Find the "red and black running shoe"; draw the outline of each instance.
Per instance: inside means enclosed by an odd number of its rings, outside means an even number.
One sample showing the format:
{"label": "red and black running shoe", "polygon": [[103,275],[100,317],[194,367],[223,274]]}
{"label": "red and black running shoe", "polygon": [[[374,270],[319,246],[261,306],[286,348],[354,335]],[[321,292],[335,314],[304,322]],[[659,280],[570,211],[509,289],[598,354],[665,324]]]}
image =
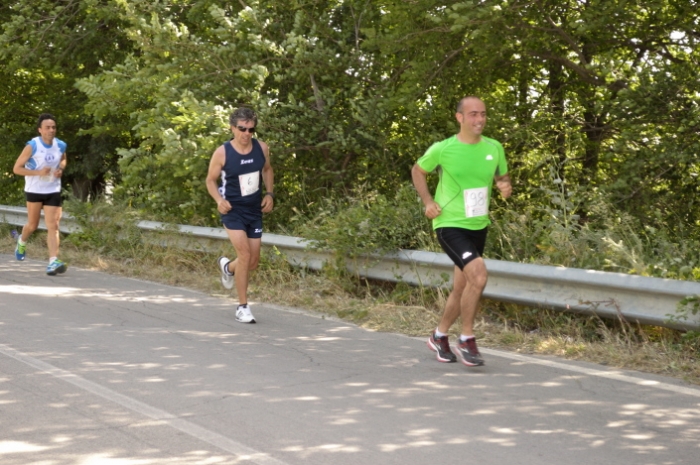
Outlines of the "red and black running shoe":
{"label": "red and black running shoe", "polygon": [[484,361],[481,357],[477,347],[475,338],[470,338],[463,342],[459,342],[457,346],[457,351],[463,364],[470,367],[476,366],[480,366],[484,365]]}
{"label": "red and black running shoe", "polygon": [[456,362],[457,358],[450,348],[447,335],[440,337],[435,337],[434,331],[430,336],[427,342],[428,347],[437,354],[436,357],[438,361],[448,363]]}

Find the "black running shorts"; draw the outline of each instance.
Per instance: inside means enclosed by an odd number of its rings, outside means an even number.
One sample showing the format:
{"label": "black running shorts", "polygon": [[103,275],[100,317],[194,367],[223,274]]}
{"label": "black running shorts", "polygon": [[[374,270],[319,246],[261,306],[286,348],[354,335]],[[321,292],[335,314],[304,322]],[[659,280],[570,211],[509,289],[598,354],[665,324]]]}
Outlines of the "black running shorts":
{"label": "black running shorts", "polygon": [[45,194],[43,193],[35,193],[25,192],[25,197],[27,202],[40,203],[44,206],[62,207],[62,197],[60,192],[50,193]]}
{"label": "black running shorts", "polygon": [[437,238],[443,249],[459,269],[463,270],[466,265],[473,260],[482,256],[484,251],[488,228],[477,230],[471,230],[462,228],[448,227],[435,229]]}
{"label": "black running shorts", "polygon": [[261,238],[263,229],[262,214],[260,207],[256,209],[247,209],[234,206],[228,213],[221,215],[222,222],[225,228],[229,230],[245,230],[248,238]]}

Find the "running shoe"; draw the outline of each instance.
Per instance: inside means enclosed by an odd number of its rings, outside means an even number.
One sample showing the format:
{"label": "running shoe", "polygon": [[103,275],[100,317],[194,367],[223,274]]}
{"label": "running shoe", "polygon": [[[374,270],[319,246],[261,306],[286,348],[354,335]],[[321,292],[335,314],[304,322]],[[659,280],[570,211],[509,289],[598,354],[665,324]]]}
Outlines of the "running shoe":
{"label": "running shoe", "polygon": [[[24,261],[25,260],[26,250],[26,244],[22,245],[19,242],[21,235],[17,234],[17,242],[15,251],[15,255],[16,259],[20,261]],[[16,233],[14,230],[13,233]]]}
{"label": "running shoe", "polygon": [[67,269],[67,265],[62,261],[58,259],[54,259],[48,266],[46,271],[47,275],[53,276],[57,274],[65,273]]}
{"label": "running shoe", "polygon": [[227,271],[227,265],[231,261],[227,258],[222,256],[217,259],[217,262],[221,276],[220,279],[222,284],[224,288],[228,289],[232,289],[234,285],[234,275]]}
{"label": "running shoe", "polygon": [[434,331],[429,337],[427,344],[430,349],[436,353],[436,357],[438,361],[446,363],[452,363],[457,361],[457,358],[450,348],[447,335],[440,337],[436,337]]}
{"label": "running shoe", "polygon": [[257,323],[248,305],[239,305],[236,311],[235,317],[238,322],[245,323]]}
{"label": "running shoe", "polygon": [[481,357],[477,347],[475,338],[470,338],[463,342],[459,342],[457,346],[457,351],[463,364],[471,367],[476,366],[480,366],[484,365],[484,361]]}

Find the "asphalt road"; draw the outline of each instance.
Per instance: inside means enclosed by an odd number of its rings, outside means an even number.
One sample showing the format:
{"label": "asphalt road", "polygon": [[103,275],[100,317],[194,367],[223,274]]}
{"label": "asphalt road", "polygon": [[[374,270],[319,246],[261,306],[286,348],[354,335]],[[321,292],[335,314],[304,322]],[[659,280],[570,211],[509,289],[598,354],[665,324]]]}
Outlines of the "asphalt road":
{"label": "asphalt road", "polygon": [[480,368],[438,363],[422,339],[373,332],[300,310],[253,302],[257,325],[244,325],[233,320],[234,299],[73,268],[62,276],[46,277],[44,261],[16,262],[12,256],[0,254],[0,464],[85,465],[207,464],[318,465],[465,463],[492,464],[601,464],[668,465],[700,463],[700,389],[673,379],[558,359],[482,349],[487,365]]}

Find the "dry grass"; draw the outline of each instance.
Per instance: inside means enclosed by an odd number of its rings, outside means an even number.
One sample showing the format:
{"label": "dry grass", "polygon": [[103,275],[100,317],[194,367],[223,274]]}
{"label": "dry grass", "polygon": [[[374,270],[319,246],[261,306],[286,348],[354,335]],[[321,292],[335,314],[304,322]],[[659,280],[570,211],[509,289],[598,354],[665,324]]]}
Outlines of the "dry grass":
{"label": "dry grass", "polygon": [[[680,333],[666,328],[634,326],[621,322],[602,321],[597,318],[522,307],[485,300],[475,329],[481,346],[531,354],[544,354],[602,364],[607,366],[665,375],[700,385],[700,364],[697,359],[698,339],[685,341]],[[425,336],[436,327],[447,296],[443,290],[421,289],[402,284],[367,282],[331,272],[317,273],[293,269],[278,255],[267,251],[262,257],[260,269],[252,274],[249,292],[249,300],[303,308],[339,317],[373,330],[400,333],[412,336]],[[235,299],[235,291],[222,291],[214,264],[217,255],[151,246],[122,251],[97,251],[82,245],[78,247],[64,239],[61,249],[62,259],[73,266],[198,290]],[[44,234],[38,233],[30,240],[29,257],[41,258],[45,255]],[[14,247],[7,225],[0,225],[0,252],[12,253]],[[227,252],[231,254],[231,247],[223,247]]]}

